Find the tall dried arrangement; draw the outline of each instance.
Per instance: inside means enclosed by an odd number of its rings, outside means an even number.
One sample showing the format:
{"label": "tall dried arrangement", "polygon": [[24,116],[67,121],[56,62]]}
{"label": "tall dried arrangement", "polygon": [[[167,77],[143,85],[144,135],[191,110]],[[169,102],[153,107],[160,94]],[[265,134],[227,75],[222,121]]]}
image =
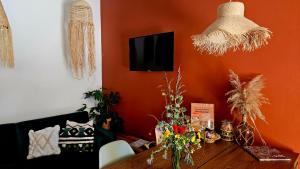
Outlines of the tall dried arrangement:
{"label": "tall dried arrangement", "polygon": [[4,67],[9,68],[13,68],[14,66],[14,57],[13,50],[12,33],[11,28],[7,17],[5,12],[1,0],[0,3],[0,64]]}
{"label": "tall dried arrangement", "polygon": [[228,97],[227,101],[230,105],[232,114],[235,111],[239,112],[242,116],[242,122],[237,128],[237,134],[236,139],[242,139],[237,141],[241,144],[245,145],[249,144],[253,144],[254,138],[253,140],[254,135],[252,134],[253,130],[247,123],[248,117],[252,122],[260,137],[263,143],[266,144],[255,124],[255,121],[257,117],[266,123],[266,119],[260,108],[263,104],[269,103],[268,99],[260,92],[264,87],[263,75],[257,75],[251,80],[247,82],[241,82],[238,75],[231,70],[229,70],[229,81],[233,89],[226,93]]}
{"label": "tall dried arrangement", "polygon": [[[89,71],[89,75],[92,75],[95,71],[96,68],[95,63],[95,49],[94,28],[92,10],[91,6],[84,0],[77,0],[72,3],[70,10],[70,17],[68,27],[69,44],[71,68],[73,73],[74,78],[82,79],[84,67],[85,59],[85,54],[87,54],[87,58]],[[87,53],[86,49],[87,47]]]}

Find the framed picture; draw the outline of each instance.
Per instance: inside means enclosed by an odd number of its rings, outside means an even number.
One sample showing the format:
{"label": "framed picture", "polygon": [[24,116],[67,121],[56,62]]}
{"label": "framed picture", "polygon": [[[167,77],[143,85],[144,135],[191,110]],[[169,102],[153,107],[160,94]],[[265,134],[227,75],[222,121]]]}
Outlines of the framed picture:
{"label": "framed picture", "polygon": [[192,127],[196,130],[199,130],[207,128],[213,130],[214,128],[214,104],[200,103],[191,103],[191,123]]}

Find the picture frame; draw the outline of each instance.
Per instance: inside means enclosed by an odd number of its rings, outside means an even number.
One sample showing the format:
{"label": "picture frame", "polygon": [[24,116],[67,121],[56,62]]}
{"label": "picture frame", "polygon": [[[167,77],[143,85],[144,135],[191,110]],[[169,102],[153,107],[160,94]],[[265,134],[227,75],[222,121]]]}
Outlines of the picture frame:
{"label": "picture frame", "polygon": [[204,103],[191,103],[191,124],[193,128],[197,131],[198,130],[202,130],[208,128],[206,129],[214,130],[214,104]]}

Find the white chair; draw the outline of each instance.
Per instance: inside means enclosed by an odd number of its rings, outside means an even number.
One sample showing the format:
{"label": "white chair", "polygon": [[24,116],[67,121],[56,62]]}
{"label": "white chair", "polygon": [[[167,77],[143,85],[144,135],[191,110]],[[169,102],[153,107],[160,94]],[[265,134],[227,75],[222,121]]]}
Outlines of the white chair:
{"label": "white chair", "polygon": [[131,156],[135,154],[131,147],[130,146],[126,141],[122,140],[119,140],[112,142],[102,146],[99,151],[99,167],[100,169],[108,165],[123,159]]}

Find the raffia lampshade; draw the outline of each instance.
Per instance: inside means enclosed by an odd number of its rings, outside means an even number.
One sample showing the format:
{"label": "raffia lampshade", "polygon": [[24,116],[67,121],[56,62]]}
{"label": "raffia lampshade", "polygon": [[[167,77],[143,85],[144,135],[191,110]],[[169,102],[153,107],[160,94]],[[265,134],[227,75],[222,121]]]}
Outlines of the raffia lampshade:
{"label": "raffia lampshade", "polygon": [[240,48],[244,51],[252,51],[266,44],[268,39],[270,39],[271,32],[265,27],[261,27],[252,21],[244,17],[244,4],[240,2],[227,2],[219,5],[218,10],[218,16],[217,20],[210,25],[203,33],[196,35],[192,35],[193,45],[196,47],[198,51],[216,55],[222,55],[230,49],[236,50],[236,49]]}

